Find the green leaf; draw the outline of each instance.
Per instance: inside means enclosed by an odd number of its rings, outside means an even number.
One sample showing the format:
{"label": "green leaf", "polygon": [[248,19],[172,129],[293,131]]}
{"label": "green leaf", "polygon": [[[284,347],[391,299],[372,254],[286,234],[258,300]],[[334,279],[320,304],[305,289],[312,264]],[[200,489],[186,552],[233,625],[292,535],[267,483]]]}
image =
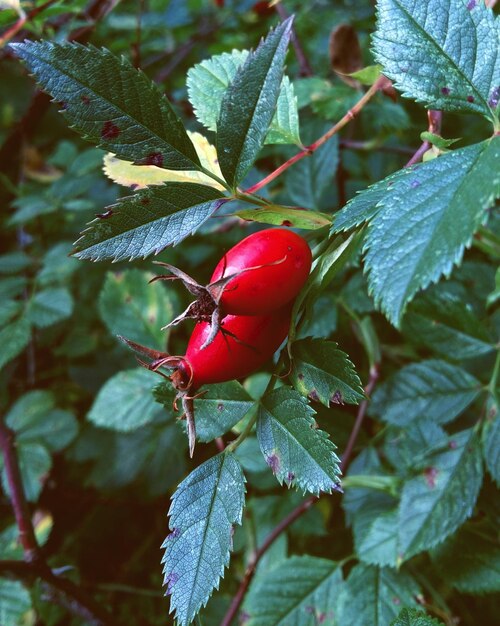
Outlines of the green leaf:
{"label": "green leaf", "polygon": [[418,586],[412,577],[403,571],[387,568],[380,568],[369,565],[358,564],[351,571],[339,594],[337,610],[337,620],[339,624],[364,624],[372,626],[385,626],[398,615],[400,605],[404,605],[412,607],[417,605],[415,597],[419,592]]}
{"label": "green leaf", "polygon": [[420,136],[423,141],[427,141],[441,150],[445,150],[455,143],[460,140],[459,138],[453,139],[446,139],[436,134],[427,131],[423,131]]}
{"label": "green leaf", "polygon": [[261,400],[257,425],[257,435],[264,458],[281,484],[286,483],[288,487],[297,486],[303,490],[316,494],[322,491],[328,493],[339,488],[339,460],[334,451],[335,447],[328,437],[327,433],[315,428],[314,411],[298,393],[284,386],[266,395]]}
{"label": "green leaf", "polygon": [[[52,462],[51,457],[45,446],[38,443],[26,443],[17,447],[17,452],[22,481],[26,497],[29,502],[36,502],[40,494],[46,478],[51,468]],[[10,494],[10,491],[4,466],[2,470],[2,480],[3,488],[6,494]]]}
{"label": "green leaf", "polygon": [[391,622],[390,626],[444,626],[444,624],[436,619],[432,618],[425,613],[424,612],[413,609],[404,608],[399,614],[395,620]]}
{"label": "green leaf", "polygon": [[284,206],[273,205],[264,208],[248,209],[238,211],[234,214],[245,220],[274,225],[311,230],[318,229],[331,224],[331,217],[327,214],[319,212]]}
{"label": "green leaf", "polygon": [[148,256],[153,253],[157,254],[168,246],[177,244],[201,226],[217,209],[223,202],[221,192],[210,187],[187,183],[168,183],[160,187],[155,187],[141,191],[135,195],[120,199],[116,204],[109,207],[103,218],[94,220],[75,245],[76,256],[82,259],[100,260],[111,259],[115,261]]}
{"label": "green leaf", "polygon": [[235,380],[230,382],[206,386],[200,391],[207,390],[203,395],[196,399],[194,403],[195,409],[197,437],[201,442],[208,442],[226,433],[247,414],[250,409],[254,406],[254,402],[240,383]]}
{"label": "green leaf", "polygon": [[291,349],[292,353],[293,367],[291,377],[294,387],[302,394],[327,406],[335,404],[358,404],[365,397],[362,385],[353,365],[347,354],[338,349],[338,345],[334,342],[321,339],[306,338],[293,343]]}
{"label": "green leaf", "polygon": [[375,64],[363,68],[355,72],[349,74],[349,76],[357,80],[364,85],[371,85],[375,83],[379,77],[381,73],[382,67],[381,65]]}
{"label": "green leaf", "polygon": [[100,390],[87,416],[88,420],[97,426],[124,432],[132,431],[152,421],[158,410],[151,393],[152,388],[157,379],[156,375],[143,368],[136,368],[120,372],[108,380]]}
{"label": "green leaf", "polygon": [[[188,95],[198,121],[211,131],[217,131],[217,123],[224,94],[236,75],[238,70],[247,59],[250,52],[243,50],[234,50],[230,53],[224,53],[214,56],[197,64],[188,71],[187,78]],[[279,144],[300,143],[297,104],[293,86],[285,75],[281,83],[276,110],[264,143],[269,144]]]}
{"label": "green leaf", "polygon": [[483,471],[478,436],[472,428],[451,436],[448,450],[436,454],[429,458],[428,466],[422,473],[407,481],[403,487],[399,512],[399,553],[401,559],[406,559],[438,544],[455,531],[472,513],[482,483]]}
{"label": "green leaf", "polygon": [[[311,155],[301,160],[286,172],[284,179],[286,192],[291,201],[298,206],[310,209],[323,209],[326,202],[322,202],[326,194],[327,200],[327,207],[331,207],[331,189],[335,179],[335,174],[339,160],[338,138],[334,136]],[[312,143],[326,132],[331,126],[322,122],[308,124],[304,131],[306,144]]]}
{"label": "green leaf", "polygon": [[15,274],[25,269],[31,265],[32,259],[25,253],[21,251],[17,251],[0,255],[0,274]]}
{"label": "green leaf", "polygon": [[437,423],[446,423],[452,420],[464,410],[477,396],[481,389],[480,382],[460,367],[438,360],[429,360],[418,363],[413,363],[401,369],[376,389],[370,407],[370,412],[387,422],[405,427],[418,418],[427,418]]}
{"label": "green leaf", "polygon": [[6,423],[16,434],[16,439],[20,444],[31,443],[38,443],[42,444],[51,451],[59,451],[71,443],[78,433],[78,423],[74,415],[68,411],[56,408],[53,394],[47,391],[38,390],[29,392],[20,397],[10,409],[5,418]]}
{"label": "green leaf", "polygon": [[289,18],[272,31],[238,70],[233,81],[223,95],[217,126],[217,152],[222,173],[231,187],[236,187],[252,166],[263,144],[276,109],[284,67],[284,62],[291,33],[292,18]]}
{"label": "green leaf", "polygon": [[22,317],[4,327],[0,332],[0,344],[3,348],[0,352],[0,368],[19,355],[29,343],[31,335],[31,325],[27,317]]}
{"label": "green leaf", "polygon": [[412,0],[379,0],[377,29],[373,38],[375,58],[383,67],[384,74],[392,79],[405,96],[424,103],[430,108],[448,111],[474,112],[495,120],[494,111],[498,102],[498,90],[500,74],[500,60],[498,56],[498,27],[493,12],[482,2],[459,0],[433,0],[423,3]]}
{"label": "green leaf", "polygon": [[0,309],[0,327],[4,326],[8,322],[14,317],[18,315],[23,308],[24,307],[24,303],[18,300],[2,299],[2,306]]}
{"label": "green leaf", "polygon": [[438,280],[443,275],[449,276],[454,266],[462,259],[464,248],[470,244],[474,233],[487,217],[486,211],[500,194],[500,170],[496,165],[500,159],[500,136],[491,140],[449,153],[400,173],[384,196],[378,202],[378,207],[369,224],[364,246],[366,267],[369,285],[376,302],[392,323],[398,327],[407,304],[419,290]]}
{"label": "green leaf", "polygon": [[21,582],[17,581],[0,578],[0,623],[6,626],[20,626],[24,623],[23,618],[24,614],[28,612],[31,608],[31,599],[30,594]]}
{"label": "green leaf", "polygon": [[396,182],[404,175],[406,175],[411,171],[407,169],[398,171],[382,180],[370,186],[356,195],[339,211],[335,214],[332,229],[332,234],[349,230],[371,219],[376,215],[380,208],[382,200],[388,195],[395,182]]}
{"label": "green leaf", "polygon": [[437,353],[454,360],[473,358],[486,354],[494,350],[494,343],[486,327],[472,311],[462,298],[440,287],[418,298],[411,306],[403,321],[402,331],[411,342],[420,343]]}
{"label": "green leaf", "polygon": [[51,288],[37,292],[31,301],[28,309],[27,316],[34,326],[40,328],[44,328],[50,326],[66,319],[72,315],[74,303],[71,294],[66,288],[61,287],[59,288]]}
{"label": "green leaf", "polygon": [[45,255],[43,261],[43,265],[37,277],[37,283],[44,286],[56,282],[63,285],[69,283],[67,282],[79,266],[79,264],[77,260],[68,256],[70,254],[72,246],[70,242],[61,242],[50,248]]}
{"label": "green leaf", "polygon": [[239,463],[231,453],[221,453],[207,461],[193,471],[179,486],[173,496],[169,514],[169,527],[171,532],[164,541],[165,554],[162,560],[164,564],[164,583],[171,598],[171,609],[180,626],[187,626],[209,598],[214,588],[218,588],[220,579],[229,562],[229,556],[232,545],[232,533],[234,524],[241,524],[245,493],[245,480]]}
{"label": "green leaf", "polygon": [[436,452],[447,448],[449,441],[447,433],[434,420],[423,417],[399,428],[393,427],[388,429],[384,445],[384,454],[391,465],[397,469],[399,474],[405,476],[412,476],[416,470],[425,468],[428,464],[429,456]]}
{"label": "green leaf", "polygon": [[[241,384],[236,381],[207,385],[201,388],[194,402],[197,440],[204,442],[208,442],[225,434],[245,416],[255,403]],[[168,411],[172,411],[172,405],[175,395],[175,391],[170,383],[161,383],[153,389],[153,394],[157,402],[163,404]]]}
{"label": "green leaf", "polygon": [[495,482],[500,486],[500,415],[497,404],[491,397],[487,403],[487,420],[485,421],[482,433],[482,444],[483,454],[487,469]]}
{"label": "green leaf", "polygon": [[173,290],[168,291],[159,282],[148,284],[154,275],[137,269],[133,269],[120,272],[108,272],[105,281],[103,288],[99,296],[99,314],[112,335],[122,335],[135,342],[164,350],[168,336],[167,331],[162,331],[160,327],[170,322],[174,318],[176,297],[172,298]]}
{"label": "green leaf", "polygon": [[256,576],[245,599],[243,609],[246,616],[245,626],[313,626],[324,623],[332,623],[337,596],[342,584],[342,571],[336,562],[325,559],[308,556],[294,556],[283,561],[272,569]]}
{"label": "green leaf", "polygon": [[159,88],[140,71],[136,70],[125,58],[118,59],[109,50],[76,44],[26,41],[10,45],[35,76],[40,85],[57,101],[61,103],[64,113],[72,127],[90,141],[114,154],[119,158],[141,164],[153,164],[176,170],[199,169],[199,159],[181,121]]}
{"label": "green leaf", "polygon": [[491,593],[500,591],[500,550],[496,530],[482,523],[475,522],[464,525],[459,531],[443,544],[431,552],[431,558],[447,583],[462,593]]}

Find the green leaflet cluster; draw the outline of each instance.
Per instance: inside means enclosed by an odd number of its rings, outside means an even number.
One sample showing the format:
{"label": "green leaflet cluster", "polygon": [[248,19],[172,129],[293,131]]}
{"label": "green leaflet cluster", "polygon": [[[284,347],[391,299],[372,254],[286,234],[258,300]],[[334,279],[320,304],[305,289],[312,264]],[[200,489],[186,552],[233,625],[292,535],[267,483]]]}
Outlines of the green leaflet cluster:
{"label": "green leaflet cluster", "polygon": [[[365,264],[370,289],[377,304],[393,324],[399,327],[407,305],[417,292],[451,273],[454,266],[459,263],[474,234],[488,219],[488,210],[500,196],[500,137],[494,136],[484,142],[450,152],[430,161],[401,170],[374,185],[350,201],[335,217],[332,232],[339,232],[369,222],[364,244]],[[498,106],[500,89],[499,22],[482,2],[459,0],[420,2],[413,0],[380,0],[377,7],[378,24],[373,39],[374,52],[385,73],[406,96],[425,103],[430,108],[447,111],[481,114],[491,121],[495,130],[499,129]]]}

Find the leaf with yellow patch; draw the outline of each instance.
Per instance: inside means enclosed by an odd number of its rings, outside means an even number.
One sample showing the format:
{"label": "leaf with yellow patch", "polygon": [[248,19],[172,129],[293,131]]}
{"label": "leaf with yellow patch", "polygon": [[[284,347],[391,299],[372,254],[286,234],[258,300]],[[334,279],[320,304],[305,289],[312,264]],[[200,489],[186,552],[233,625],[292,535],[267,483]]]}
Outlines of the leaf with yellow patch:
{"label": "leaf with yellow patch", "polygon": [[[225,189],[222,185],[202,172],[193,170],[187,171],[177,171],[165,169],[152,165],[135,165],[130,162],[119,159],[112,153],[107,153],[104,158],[103,171],[110,179],[117,183],[131,188],[135,190],[154,185],[161,185],[167,182],[177,182],[200,183],[221,190]],[[194,145],[202,166],[220,178],[223,178],[218,163],[215,147],[214,148],[202,134],[188,131],[188,135]]]}

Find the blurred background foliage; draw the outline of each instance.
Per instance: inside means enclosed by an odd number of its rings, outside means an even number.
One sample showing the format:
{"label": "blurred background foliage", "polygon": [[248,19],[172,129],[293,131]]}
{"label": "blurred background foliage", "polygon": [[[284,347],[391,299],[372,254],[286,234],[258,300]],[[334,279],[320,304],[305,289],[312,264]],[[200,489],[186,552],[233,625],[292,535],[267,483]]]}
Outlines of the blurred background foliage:
{"label": "blurred background foliage", "polygon": [[[115,339],[117,334],[181,355],[190,329],[182,325],[170,334],[161,330],[189,301],[177,284],[146,284],[157,271],[151,260],[117,264],[81,262],[67,255],[82,229],[127,190],[110,182],[102,172],[103,152],[88,145],[69,129],[56,107],[41,100],[22,66],[4,45],[0,50],[0,384],[0,404],[7,423],[18,435],[18,448],[27,495],[35,512],[38,533],[51,567],[71,567],[69,575],[112,611],[119,624],[141,625],[168,624],[168,601],[163,597],[159,548],[166,533],[169,495],[193,464],[187,460],[185,434],[172,413],[154,401],[149,391],[159,378],[138,370],[134,356]],[[89,42],[125,56],[160,84],[191,130],[199,130],[187,98],[186,73],[194,64],[220,52],[253,47],[278,19],[275,9],[255,0],[131,0],[115,1],[108,14],[94,24],[85,0],[55,2],[26,22],[13,39],[42,38],[63,41],[80,29],[89,29]],[[477,341],[500,325],[498,310],[480,330],[474,320],[486,318],[485,299],[495,289],[493,254],[498,252],[498,239],[487,233],[468,250],[465,263],[439,290],[439,297],[472,297],[471,321],[458,312],[440,348],[420,338],[426,336],[425,316],[418,316],[418,297],[401,335],[374,308],[359,267],[349,266],[315,305],[314,318],[304,334],[333,338],[348,352],[364,382],[369,378],[363,333],[376,333],[382,346],[385,374],[396,371],[415,356],[448,355],[456,349],[456,335],[465,324]],[[428,127],[425,111],[411,102],[379,93],[339,138],[290,170],[267,190],[280,202],[333,213],[358,191],[403,166],[420,143],[420,133]],[[302,140],[306,143],[343,115],[360,96],[360,86],[345,83],[331,67],[343,62],[329,53],[331,32],[342,24],[350,24],[359,41],[359,67],[371,65],[370,34],[374,28],[374,3],[368,0],[286,0],[286,12],[296,14],[295,28],[312,74],[299,64],[293,49],[289,52],[287,73],[293,81],[299,103]],[[231,573],[222,581],[221,590],[202,613],[203,626],[219,624],[244,569],[245,557],[302,498],[278,485],[265,464],[252,437],[237,452],[248,476],[248,503],[243,526],[236,531]],[[352,535],[346,527],[339,497],[325,499],[281,536],[258,565],[261,572],[278,563],[290,552],[341,559],[352,552]],[[203,284],[222,253],[254,228],[238,220],[215,217],[194,236],[157,258],[182,268]],[[82,623],[54,604],[43,601],[43,591],[36,587],[30,591],[15,581],[0,578],[0,600],[5,614],[3,625],[26,624],[62,625]],[[478,598],[438,587],[434,595],[443,594],[464,625],[476,624],[480,605],[481,625],[494,624],[498,611],[491,596]],[[343,451],[357,410],[348,406],[318,409],[317,421]],[[488,136],[488,125],[477,117],[445,115],[442,136],[460,139],[459,147]],[[20,557],[4,478],[0,507],[0,559]],[[294,153],[290,146],[266,146],[248,181],[257,180]],[[106,402],[122,423],[121,432],[100,428],[93,405],[107,383]],[[0,2],[0,32],[7,33],[19,18],[13,3]],[[483,372],[490,370],[491,354],[478,351],[468,370],[485,383]],[[369,420],[358,444],[361,450],[371,437],[384,435],[382,424]],[[264,372],[249,378],[244,385],[252,396],[268,382]],[[214,443],[196,446],[195,465],[216,452]],[[486,481],[479,506],[491,507],[495,487]],[[473,425],[478,406],[473,404],[461,417],[460,426]],[[436,573],[426,554],[416,559],[432,581]],[[43,2],[21,2],[27,14]],[[400,462],[387,450],[387,464]]]}

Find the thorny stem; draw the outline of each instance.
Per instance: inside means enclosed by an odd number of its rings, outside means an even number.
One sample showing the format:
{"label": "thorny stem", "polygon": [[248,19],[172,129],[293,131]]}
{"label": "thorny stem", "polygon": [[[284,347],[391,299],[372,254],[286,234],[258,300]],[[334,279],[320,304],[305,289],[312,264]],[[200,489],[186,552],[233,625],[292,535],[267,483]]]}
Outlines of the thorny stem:
{"label": "thorny stem", "polygon": [[4,46],[22,29],[25,24],[35,18],[38,14],[42,12],[60,0],[48,0],[40,6],[34,8],[28,13],[22,16],[17,20],[15,24],[8,29],[0,39],[0,48]]}
{"label": "thorny stem", "polygon": [[382,75],[377,80],[351,109],[330,129],[321,137],[312,144],[306,147],[260,181],[246,190],[247,194],[253,193],[259,190],[271,182],[294,164],[306,157],[310,156],[327,141],[357,116],[362,109],[377,92],[390,84],[389,79]]}
{"label": "thorny stem", "polygon": [[[428,118],[428,131],[434,134],[440,134],[441,130],[442,116],[442,111],[430,110],[427,112]],[[423,156],[431,147],[431,143],[425,140],[418,149],[405,166],[406,167],[413,165],[421,160]]]}
{"label": "thorny stem", "polygon": [[[312,69],[298,39],[295,28],[292,28],[291,37],[291,41],[295,51],[300,70],[300,76],[304,77],[311,76],[313,73]],[[290,16],[281,2],[278,2],[274,7],[282,22],[284,21]]]}
{"label": "thorny stem", "polygon": [[228,610],[221,623],[221,626],[229,626],[235,617],[240,607],[246,592],[255,573],[256,567],[263,556],[274,542],[293,522],[304,514],[312,506],[319,500],[316,496],[311,496],[305,500],[280,522],[267,537],[259,549],[255,552],[246,569],[244,577],[240,584],[239,588]]}

